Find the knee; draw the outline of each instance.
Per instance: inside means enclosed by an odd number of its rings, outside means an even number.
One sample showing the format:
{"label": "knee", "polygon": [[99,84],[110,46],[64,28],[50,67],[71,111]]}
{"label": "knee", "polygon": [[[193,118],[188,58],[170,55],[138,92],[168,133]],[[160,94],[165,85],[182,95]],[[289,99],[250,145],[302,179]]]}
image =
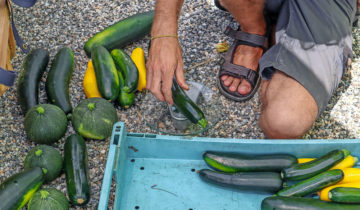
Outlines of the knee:
{"label": "knee", "polygon": [[272,139],[294,139],[301,138],[312,126],[315,120],[315,117],[298,110],[294,110],[292,107],[280,106],[279,104],[275,104],[266,107],[263,111],[260,118],[260,126],[266,137]]}

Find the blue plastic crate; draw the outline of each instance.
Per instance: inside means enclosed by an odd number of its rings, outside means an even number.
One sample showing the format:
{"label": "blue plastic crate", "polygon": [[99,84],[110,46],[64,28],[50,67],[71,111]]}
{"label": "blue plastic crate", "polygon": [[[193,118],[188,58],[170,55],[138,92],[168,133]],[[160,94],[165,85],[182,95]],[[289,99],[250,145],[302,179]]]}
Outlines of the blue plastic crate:
{"label": "blue plastic crate", "polygon": [[217,187],[201,181],[196,171],[207,167],[202,158],[203,151],[210,150],[240,152],[256,154],[273,153],[290,153],[300,157],[317,157],[334,149],[343,148],[350,150],[354,156],[360,156],[360,139],[330,140],[261,140],[183,137],[148,134],[127,133],[123,122],[119,122],[114,125],[99,202],[98,210],[106,210],[109,198],[110,189],[113,176],[116,183],[114,210],[129,210],[133,209],[148,210],[233,210],[237,209],[252,210],[259,210],[261,201],[270,194],[260,194],[240,192]]}

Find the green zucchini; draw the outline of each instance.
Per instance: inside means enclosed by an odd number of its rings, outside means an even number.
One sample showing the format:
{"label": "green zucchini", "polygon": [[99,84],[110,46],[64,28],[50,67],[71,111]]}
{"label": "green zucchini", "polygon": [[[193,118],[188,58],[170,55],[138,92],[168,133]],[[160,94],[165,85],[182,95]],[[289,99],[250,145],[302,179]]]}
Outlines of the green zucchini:
{"label": "green zucchini", "polygon": [[36,49],[31,51],[25,58],[23,62],[22,69],[18,80],[17,87],[17,97],[20,104],[23,114],[26,114],[29,109],[38,104],[38,97],[39,83],[49,61],[49,53],[45,49]]}
{"label": "green zucchini", "polygon": [[203,158],[208,165],[213,169],[225,172],[243,172],[250,171],[254,172],[259,171],[270,171],[279,172],[283,169],[297,163],[297,159],[295,156],[287,154],[272,154],[254,155],[250,155],[238,153],[208,151],[203,154]]}
{"label": "green zucchini", "polygon": [[360,203],[360,188],[341,187],[337,187],[329,191],[329,199],[332,201],[340,203]]}
{"label": "green zucchini", "polygon": [[203,169],[199,171],[199,175],[202,180],[213,184],[234,189],[255,192],[266,192],[273,193],[279,191],[283,186],[283,181],[281,178],[279,173],[273,172],[247,172],[229,173],[214,171],[207,169]]}
{"label": "green zucchini", "polygon": [[93,49],[91,56],[95,72],[96,78],[97,83],[100,94],[106,99],[113,101],[117,98],[120,90],[119,82],[119,78],[115,64],[109,52],[103,46],[98,46]]}
{"label": "green zucchini", "polygon": [[139,13],[122,20],[106,28],[102,31],[96,34],[88,40],[85,44],[84,49],[87,55],[89,56],[91,52],[94,47],[102,45],[110,51],[116,48],[122,48],[128,44],[138,40],[145,36],[145,35],[150,33],[152,23],[154,16],[154,11],[148,11],[150,12]]}
{"label": "green zucchini", "polygon": [[133,92],[128,93],[124,91],[121,90],[118,98],[118,101],[121,107],[125,109],[129,108],[130,106],[134,104],[135,98],[135,93]]}
{"label": "green zucchini", "polygon": [[335,184],[343,179],[344,175],[343,171],[339,169],[333,169],[335,170],[326,171],[314,176],[310,178],[297,183],[289,187],[287,187],[279,191],[276,195],[279,196],[294,196],[299,197],[308,195],[312,193],[320,190],[328,186]]}
{"label": "green zucchini", "polygon": [[300,164],[296,164],[290,167],[283,170],[282,170],[281,174],[284,179],[289,180],[300,180],[309,178],[327,170],[347,157],[350,153],[348,150],[344,149],[342,150],[334,150],[312,161]]}
{"label": "green zucchini", "polygon": [[139,77],[139,73],[137,68],[130,56],[126,54],[123,50],[119,49],[115,49],[111,51],[111,55],[114,61],[118,71],[120,71],[122,75],[124,80],[124,84],[121,88],[121,92],[122,91],[126,93],[134,92],[136,90],[138,82]]}
{"label": "green zucchini", "polygon": [[317,210],[358,210],[360,209],[360,205],[347,204],[343,204],[332,202],[328,202],[317,199],[311,198],[295,197],[273,196],[272,197],[268,197],[263,200],[261,204],[261,210]]}
{"label": "green zucchini", "polygon": [[66,178],[66,182],[69,199],[74,205],[84,205],[88,203],[90,199],[90,186],[88,174],[88,161],[86,145],[84,140],[81,136],[77,134],[73,134],[66,139],[64,147],[64,166]]}
{"label": "green zucchini", "polygon": [[208,122],[207,121],[204,114],[200,108],[189,98],[185,92],[178,84],[175,78],[173,79],[172,90],[172,98],[175,106],[183,115],[189,119],[192,123],[197,124],[203,128],[205,128],[206,127]]}
{"label": "green zucchini", "polygon": [[37,190],[43,183],[44,179],[43,170],[39,167],[35,167],[26,170],[22,172],[16,174],[6,179],[0,186],[0,210],[6,210],[21,209],[29,200]]}
{"label": "green zucchini", "polygon": [[69,92],[69,84],[72,76],[74,65],[74,55],[72,51],[68,48],[61,48],[57,53],[51,65],[46,82],[46,91],[49,101],[54,104],[61,108],[68,115],[72,110],[72,106],[70,101]]}

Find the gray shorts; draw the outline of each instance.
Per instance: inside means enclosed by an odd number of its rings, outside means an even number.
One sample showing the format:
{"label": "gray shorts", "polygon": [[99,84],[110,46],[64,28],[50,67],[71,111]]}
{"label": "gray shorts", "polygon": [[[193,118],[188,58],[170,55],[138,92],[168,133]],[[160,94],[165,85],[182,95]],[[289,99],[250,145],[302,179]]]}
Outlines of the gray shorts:
{"label": "gray shorts", "polygon": [[260,74],[262,78],[267,80],[271,78],[276,69],[281,71],[298,81],[301,84],[309,91],[317,103],[318,107],[319,115],[324,111],[329,100],[340,81],[344,71],[347,61],[352,55],[352,42],[351,27],[355,17],[356,9],[356,0],[267,0],[266,5],[266,9],[268,13],[273,14],[277,17],[276,36],[276,44],[266,51],[259,62],[260,70]]}

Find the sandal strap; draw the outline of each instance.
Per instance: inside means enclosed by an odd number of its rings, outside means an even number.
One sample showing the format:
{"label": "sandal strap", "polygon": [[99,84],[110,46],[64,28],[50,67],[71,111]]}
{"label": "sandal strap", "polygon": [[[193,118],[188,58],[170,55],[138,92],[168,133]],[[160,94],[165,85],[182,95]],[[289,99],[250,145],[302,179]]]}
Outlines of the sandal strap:
{"label": "sandal strap", "polygon": [[240,41],[244,44],[251,45],[249,46],[259,47],[263,49],[264,51],[267,49],[267,45],[268,39],[266,36],[263,36],[255,34],[248,33],[240,30],[235,30],[228,26],[225,31],[224,33],[228,36],[236,40]]}
{"label": "sandal strap", "polygon": [[251,85],[253,89],[254,88],[256,84],[256,82],[259,76],[258,72],[255,71],[245,67],[226,62],[226,63],[223,64],[222,69],[219,75],[219,77],[223,76],[224,75],[229,75],[238,78],[242,78],[246,79]]}

